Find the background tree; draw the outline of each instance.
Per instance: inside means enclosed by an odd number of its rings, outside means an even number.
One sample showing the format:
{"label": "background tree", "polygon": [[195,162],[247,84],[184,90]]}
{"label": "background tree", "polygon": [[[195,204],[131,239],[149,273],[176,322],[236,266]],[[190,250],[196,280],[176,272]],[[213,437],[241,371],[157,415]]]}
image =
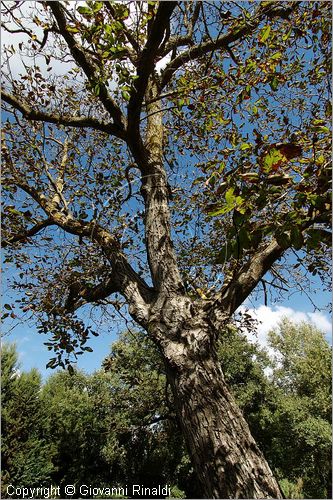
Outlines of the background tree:
{"label": "background tree", "polygon": [[[121,458],[118,462],[113,472],[114,476],[119,477],[123,484],[144,484],[151,487],[166,484],[170,485],[173,492],[177,492],[176,488],[187,489],[189,493],[194,492],[198,486],[189,471],[190,467],[188,458],[181,464],[184,455],[184,446],[176,416],[170,388],[166,383],[165,369],[163,363],[156,347],[142,331],[132,331],[122,334],[119,340],[112,345],[110,356],[104,361],[103,365],[109,377],[109,385],[111,392],[113,420],[111,426],[116,436],[117,447],[121,452]],[[116,443],[111,443],[111,454]],[[105,453],[108,453],[108,445],[106,445]]]}
{"label": "background tree", "polygon": [[[325,252],[330,240],[329,155],[327,119],[330,113],[328,80],[330,57],[330,3],[264,2],[257,3],[153,2],[88,2],[86,6],[56,2],[37,2],[24,14],[24,4],[4,4],[4,29],[24,37],[19,47],[23,65],[21,74],[14,74],[11,62],[16,48],[7,47],[3,102],[10,115],[3,131],[4,185],[9,196],[4,207],[4,245],[8,250],[7,262],[14,261],[20,272],[14,286],[26,292],[21,306],[39,318],[41,332],[52,333],[48,347],[56,352],[48,366],[71,366],[71,360],[86,349],[93,322],[84,323],[77,310],[89,311],[89,304],[101,306],[107,312],[112,305],[116,314],[123,306],[134,321],[146,330],[159,349],[173,394],[175,407],[192,461],[206,497],[281,497],[279,488],[224,380],[216,354],[216,342],[237,309],[259,283],[285,289],[285,256],[293,254],[298,284],[304,288],[311,271],[324,279],[327,266]],[[68,63],[66,74],[57,76],[54,64]]]}
{"label": "background tree", "polygon": [[228,329],[228,335],[223,337],[219,347],[219,356],[228,383],[250,426],[251,431],[270,463],[286,498],[329,498],[331,494],[331,395],[332,391],[331,370],[331,349],[322,332],[310,323],[295,323],[285,318],[280,323],[277,328],[269,332],[267,342],[270,355],[258,345],[249,342],[235,329]]}
{"label": "background tree", "polygon": [[7,485],[12,484],[17,486],[34,487],[43,485],[49,486],[54,467],[52,462],[53,456],[53,450],[46,441],[44,425],[46,416],[46,412],[40,397],[41,383],[40,374],[34,369],[29,372],[20,373],[15,345],[9,345],[3,344],[1,351],[1,374],[2,440],[1,452],[2,462],[2,474],[1,489],[3,498],[7,497]]}
{"label": "background tree", "polygon": [[277,407],[273,416],[272,427],[276,437],[272,440],[271,455],[271,460],[279,470],[280,475],[300,485],[303,492],[304,498],[325,497],[330,498],[332,488],[331,465],[331,392],[332,388],[331,371],[331,349],[321,332],[311,324],[301,323],[296,325],[285,319],[275,331],[269,333],[269,344],[274,350],[276,357],[272,365],[273,370],[272,377],[273,384],[277,389],[276,395]]}
{"label": "background tree", "polygon": [[[195,478],[175,414],[173,401],[158,351],[153,343],[142,331],[132,331],[121,334],[104,363],[104,369],[91,375],[75,372],[73,376],[66,372],[53,374],[43,386],[37,401],[22,412],[26,422],[34,421],[34,425],[18,426],[18,432],[24,429],[13,441],[8,461],[8,438],[14,435],[7,432],[8,426],[3,426],[3,462],[8,464],[4,472],[3,493],[5,497],[7,482],[21,483],[16,471],[29,481],[21,465],[23,448],[26,459],[26,470],[31,471],[32,456],[39,479],[48,471],[45,481],[60,487],[63,497],[65,484],[90,484],[94,486],[144,484],[151,487],[161,484],[170,484],[173,497],[192,498],[201,496],[201,489]],[[253,435],[270,462],[285,496],[289,498],[330,498],[331,480],[331,416],[329,411],[331,388],[330,348],[322,333],[310,324],[295,324],[285,319],[269,336],[268,343],[271,355],[257,344],[250,342],[234,327],[228,328],[219,342],[218,353],[227,382],[249,424]],[[4,424],[17,417],[16,392],[8,390],[8,380],[15,380],[15,350],[7,344],[4,349],[4,362],[2,367],[3,395],[6,410]],[[36,436],[43,436],[43,450],[47,452],[47,461],[44,465],[40,441]],[[313,373],[307,383],[296,383]],[[43,414],[43,418],[36,421],[36,414]]]}
{"label": "background tree", "polygon": [[[53,461],[55,470],[52,476],[53,483],[60,487],[61,497],[66,497],[64,487],[68,484],[79,486],[83,484],[89,484],[102,488],[110,480],[111,462],[104,457],[102,450],[106,439],[109,434],[112,439],[114,429],[108,428],[110,422],[108,407],[110,403],[110,391],[105,391],[105,382],[100,380],[99,384],[95,383],[94,394],[91,394],[92,378],[76,371],[72,376],[60,372],[49,378],[42,390],[42,400],[47,410],[47,418],[44,424],[44,431],[47,436],[49,447],[53,450],[54,456]],[[77,488],[77,498],[80,490]]]}

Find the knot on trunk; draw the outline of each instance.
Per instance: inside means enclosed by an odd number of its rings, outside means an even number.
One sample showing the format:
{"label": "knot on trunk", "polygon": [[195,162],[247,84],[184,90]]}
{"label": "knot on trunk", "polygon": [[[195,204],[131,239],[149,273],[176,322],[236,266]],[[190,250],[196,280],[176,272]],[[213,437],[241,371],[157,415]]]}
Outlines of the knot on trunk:
{"label": "knot on trunk", "polygon": [[214,341],[215,335],[202,307],[187,297],[181,295],[159,294],[159,296],[151,308],[149,318],[149,333],[160,347],[166,360],[175,368],[182,370],[190,363],[197,359],[204,359],[214,351]]}

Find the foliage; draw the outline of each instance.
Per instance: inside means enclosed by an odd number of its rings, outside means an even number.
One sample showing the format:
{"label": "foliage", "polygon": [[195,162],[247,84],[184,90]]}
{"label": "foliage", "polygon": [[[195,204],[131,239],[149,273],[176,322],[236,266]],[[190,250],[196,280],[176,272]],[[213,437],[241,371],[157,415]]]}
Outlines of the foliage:
{"label": "foliage", "polygon": [[[200,7],[181,1],[172,18],[171,31],[155,55],[162,68],[153,74],[162,92],[160,111],[163,115],[163,153],[170,194],[170,206],[174,245],[184,285],[193,298],[211,297],[252,259],[257,248],[262,249],[275,239],[283,251],[295,256],[293,266],[285,266],[276,260],[266,281],[282,291],[288,270],[293,271],[287,282],[305,288],[309,281],[309,272],[327,282],[326,248],[329,244],[329,175],[330,156],[329,133],[330,109],[327,79],[330,62],[329,40],[330,18],[328,2],[287,3],[284,10],[272,2],[204,5]],[[4,50],[9,67],[13,58],[22,57],[26,69],[20,77],[5,74],[4,98],[5,114],[3,151],[5,162],[3,174],[6,199],[3,206],[4,242],[7,263],[14,262],[19,270],[13,286],[24,293],[21,304],[24,313],[35,316],[40,324],[40,332],[51,333],[47,347],[55,352],[49,367],[68,366],[75,356],[89,350],[89,335],[98,335],[75,311],[87,303],[100,304],[98,296],[112,293],[116,286],[104,288],[110,272],[110,258],[98,228],[108,235],[108,247],[121,249],[134,270],[149,282],[151,256],[147,255],[144,232],[146,207],[139,186],[143,168],[135,152],[138,139],[129,130],[139,111],[135,110],[146,68],[136,55],[147,41],[159,9],[158,3],[151,3],[147,9],[140,3],[87,2],[85,6],[35,5],[34,10],[27,8],[31,24],[18,27],[27,36],[17,49],[11,45]],[[194,23],[188,34],[201,47],[193,63],[180,34],[190,17]],[[158,113],[145,96],[147,109],[140,108],[143,127],[141,141],[147,141],[148,113]],[[14,8],[4,8],[4,30],[17,22]],[[115,299],[107,310],[112,316],[125,307],[123,301]],[[38,62],[26,64],[25,57],[31,53],[38,54]],[[17,315],[17,305],[9,304],[5,316]],[[78,52],[69,50],[74,39],[80,42]],[[235,41],[233,46],[222,40],[230,35]],[[51,204],[46,206],[40,197],[45,195]],[[70,66],[62,65],[64,57],[69,57]],[[39,116],[29,106],[43,110]],[[43,41],[38,39],[41,29],[45,35]],[[66,231],[62,237],[54,226]],[[129,122],[124,126],[127,107]],[[57,32],[53,20],[61,25]]]}
{"label": "foliage", "polygon": [[[121,482],[151,485],[168,484],[174,487],[176,494],[179,487],[191,494],[198,487],[188,460],[183,461],[184,453],[184,445],[176,419],[172,397],[166,384],[165,369],[156,347],[144,333],[136,331],[123,333],[118,341],[112,345],[110,356],[106,358],[103,364],[108,376],[112,390],[112,420],[111,427],[115,432],[118,449],[118,473]],[[108,453],[110,448],[106,446],[104,453]]]}
{"label": "foliage", "polygon": [[280,470],[282,475],[295,483],[301,478],[303,483],[302,489],[306,498],[325,498],[331,490],[331,350],[322,332],[310,324],[302,323],[296,325],[285,319],[275,331],[269,333],[269,343],[276,354],[276,358],[273,362],[272,384],[276,387],[277,408],[273,417],[273,432],[277,435],[272,442],[272,460]]}
{"label": "foliage", "polygon": [[51,482],[51,476],[54,471],[53,458],[53,451],[46,439],[44,428],[46,412],[40,396],[41,386],[41,378],[39,373],[34,369],[29,372],[19,372],[18,358],[15,346],[4,344],[2,348],[1,365],[2,372],[1,381],[2,391],[1,395],[2,419],[2,495],[6,494],[6,488],[9,484],[28,487],[49,486]]}
{"label": "foliage", "polygon": [[[100,487],[104,485],[110,469],[110,464],[101,454],[101,449],[104,444],[105,437],[109,432],[107,413],[104,408],[108,406],[108,394],[103,391],[103,384],[99,389],[95,388],[94,396],[90,395],[90,378],[80,373],[75,373],[71,376],[65,373],[57,373],[47,381],[43,388],[42,395],[43,402],[48,410],[48,415],[44,427],[50,447],[54,452],[54,460],[55,470],[52,481],[60,487],[61,497],[65,496],[63,487],[68,484],[78,485],[89,484]],[[104,401],[101,412],[98,401]],[[104,409],[105,416],[101,414]]]}
{"label": "foliage", "polygon": [[[312,274],[329,286],[328,248],[331,242],[330,151],[330,55],[331,2],[118,2],[89,0],[84,4],[60,2],[12,3],[3,5],[3,30],[24,39],[15,46],[10,43],[4,48],[4,82],[2,96],[5,120],[2,140],[4,201],[3,212],[5,264],[17,269],[11,285],[21,298],[5,305],[5,319],[35,318],[40,333],[48,334],[47,348],[55,353],[47,366],[67,368],[74,375],[72,362],[90,349],[89,336],[98,334],[100,324],[112,328],[117,317],[141,326],[157,346],[172,380],[180,341],[184,353],[182,363],[190,372],[204,350],[215,365],[216,332],[224,330],[238,308],[261,283],[277,294],[292,288],[311,290]],[[210,428],[209,446],[196,453],[203,440],[191,441],[192,455],[203,456],[211,445],[210,474],[217,478],[218,454],[227,463],[231,456],[216,439],[222,432]],[[260,395],[252,384],[237,396],[254,423]],[[104,450],[106,463],[118,460],[122,444],[114,434]],[[81,390],[77,393],[79,413],[90,422],[90,403]],[[129,380],[120,389],[144,411]],[[271,397],[259,370],[249,363],[251,376],[265,386],[264,396]],[[310,422],[305,440],[312,441],[310,428],[318,426],[325,442],[325,424]],[[239,487],[220,480],[218,487],[226,496]],[[135,425],[126,409],[116,425]],[[193,334],[195,318],[202,318],[202,338]],[[251,467],[236,478],[246,489]],[[179,388],[171,382],[175,399],[186,405]],[[237,438],[252,439],[246,432],[234,436],[230,445],[237,447]],[[177,403],[178,418],[184,421],[191,412],[182,411]],[[197,395],[208,377],[195,380]],[[264,459],[255,456],[266,475],[270,476]],[[213,487],[202,473],[203,488],[211,492]],[[255,447],[242,446],[248,455],[256,454]],[[159,384],[152,374],[143,381]],[[223,394],[216,390],[210,405]],[[215,382],[222,387],[223,381],[219,374]],[[204,465],[194,461],[198,473]],[[232,413],[220,405],[227,418]],[[206,424],[200,419],[199,433]],[[274,478],[271,487],[279,491]],[[260,416],[265,423],[268,411]],[[323,393],[322,409],[327,404]]]}
{"label": "foliage", "polygon": [[304,398],[311,398],[315,400],[316,415],[328,419],[331,413],[331,404],[330,400],[331,388],[330,366],[331,362],[331,351],[323,334],[311,324],[304,323],[298,324],[294,324],[290,321],[284,320],[280,325],[278,330],[270,332],[269,337],[269,341],[271,346],[277,354],[274,363],[273,382],[279,387],[283,388],[285,392],[291,395],[295,394]]}
{"label": "foliage", "polygon": [[[25,377],[24,392],[30,395],[37,381],[29,373],[14,378],[17,357],[14,346],[5,346],[3,350],[3,464],[10,464],[4,468],[4,489],[8,482],[6,470],[12,482],[21,473],[29,482],[30,463],[42,482],[42,475],[56,485],[74,484],[109,485],[144,484],[149,487],[158,484],[171,484],[173,497],[200,497],[200,490],[183,443],[173,409],[174,403],[166,385],[164,369],[156,348],[143,332],[135,331],[122,334],[103,363],[104,370],[88,376],[76,371],[72,376],[61,372],[50,376],[35,404],[27,407],[19,417],[34,425],[26,427],[21,426],[15,438],[22,444],[12,446],[9,461],[8,448],[8,423],[18,416],[14,413],[17,392],[8,387]],[[280,480],[280,484],[287,498],[326,498],[329,493],[331,428],[330,423],[330,349],[322,333],[310,324],[296,324],[284,319],[277,329],[269,333],[268,345],[274,355],[270,356],[258,344],[250,342],[234,327],[230,327],[219,337],[219,355],[226,378],[251,428],[253,434]],[[22,449],[24,450],[25,468],[21,468]],[[36,437],[43,434],[42,446]],[[36,418],[43,412],[43,419]]]}

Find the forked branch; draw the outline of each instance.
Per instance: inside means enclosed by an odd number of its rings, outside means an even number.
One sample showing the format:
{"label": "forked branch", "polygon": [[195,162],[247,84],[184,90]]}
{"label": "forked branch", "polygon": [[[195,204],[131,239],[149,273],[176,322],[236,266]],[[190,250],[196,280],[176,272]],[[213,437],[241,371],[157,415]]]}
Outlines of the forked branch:
{"label": "forked branch", "polygon": [[[230,44],[241,41],[246,36],[254,32],[258,27],[263,18],[267,17],[271,18],[278,17],[287,18],[293,10],[297,7],[297,2],[292,2],[286,7],[282,6],[278,3],[273,2],[266,8],[262,8],[261,4],[251,19],[244,20],[243,18],[238,19],[234,24],[235,27],[225,34],[219,36],[214,40],[209,39],[208,41],[193,46],[187,50],[185,50],[171,60],[162,73],[161,78],[161,89],[165,88],[170,81],[177,70],[189,62],[197,59],[217,49],[222,49],[230,51]],[[175,48],[180,41],[174,40]],[[173,48],[170,44],[169,51]]]}

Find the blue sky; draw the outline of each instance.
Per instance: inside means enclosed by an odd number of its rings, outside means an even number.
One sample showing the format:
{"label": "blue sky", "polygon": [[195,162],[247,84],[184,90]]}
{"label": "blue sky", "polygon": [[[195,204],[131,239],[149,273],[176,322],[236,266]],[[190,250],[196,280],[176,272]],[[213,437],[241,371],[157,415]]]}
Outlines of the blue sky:
{"label": "blue sky", "polygon": [[[277,303],[268,303],[265,307],[261,295],[255,300],[248,299],[243,306],[248,308],[250,313],[260,321],[256,337],[250,335],[254,341],[258,341],[265,346],[266,335],[269,329],[273,328],[283,316],[287,316],[296,321],[310,321],[325,333],[327,340],[331,344],[331,319],[328,313],[324,311],[315,311],[309,299],[305,295],[298,292],[288,299]],[[39,334],[32,322],[27,322],[17,325],[9,334],[5,334],[7,330],[18,322],[13,320],[11,326],[6,324],[3,330],[3,341],[16,343],[22,371],[27,371],[36,366],[45,379],[55,371],[45,367],[52,355],[52,351],[48,351],[44,344],[48,339],[47,335]],[[78,357],[77,367],[89,373],[99,369],[103,360],[109,353],[112,342],[116,340],[120,331],[125,328],[125,324],[111,324],[108,332],[105,325],[101,330],[99,337],[91,337],[87,345],[93,348],[93,353],[87,352],[83,355]],[[319,281],[314,285],[317,289],[310,296],[318,308],[322,309],[329,303],[330,297],[328,293],[321,290]],[[6,296],[4,292],[3,301],[6,304]]]}
{"label": "blue sky", "polygon": [[[290,298],[278,303],[269,303],[264,307],[262,293],[255,301],[248,300],[245,304],[254,315],[263,322],[258,328],[258,339],[264,344],[268,326],[273,327],[283,315],[287,315],[297,320],[308,320],[313,322],[329,336],[331,320],[328,313],[315,311],[313,306],[305,294],[295,293]],[[52,355],[52,351],[48,351],[44,343],[48,340],[48,336],[39,334],[32,323],[25,321],[23,324],[19,323],[9,334],[4,336],[3,341],[16,342],[22,370],[27,370],[33,367],[37,367],[45,377],[53,373],[50,369],[46,370],[45,366]],[[116,339],[119,332],[125,325],[110,326],[109,332],[104,324],[99,337],[92,337],[88,343],[93,349],[92,353],[88,352],[79,357],[77,366],[87,372],[91,372],[99,368],[103,360],[110,350],[111,343]],[[317,281],[316,286],[317,290],[312,292],[311,298],[318,308],[322,308],[332,299],[329,295],[321,290],[321,284]],[[65,72],[69,69],[56,63],[54,70],[59,73]],[[13,43],[13,38],[4,32],[3,44]],[[3,334],[18,322],[13,319],[11,324],[3,326]],[[4,278],[3,303],[10,302],[6,298],[7,291]],[[14,60],[15,71],[19,73],[19,57]],[[16,46],[22,40],[18,38],[15,42]],[[26,1],[26,5],[31,3]]]}

